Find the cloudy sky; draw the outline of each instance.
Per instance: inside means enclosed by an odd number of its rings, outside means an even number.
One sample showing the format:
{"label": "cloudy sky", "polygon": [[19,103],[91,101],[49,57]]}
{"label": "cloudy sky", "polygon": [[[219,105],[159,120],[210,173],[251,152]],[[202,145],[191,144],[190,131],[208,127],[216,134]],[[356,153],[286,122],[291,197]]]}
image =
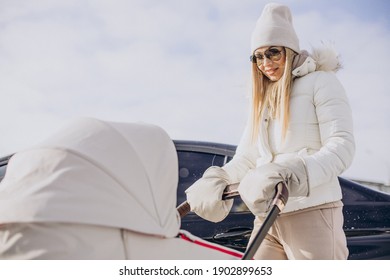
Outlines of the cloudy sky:
{"label": "cloudy sky", "polygon": [[[249,90],[249,55],[250,35],[266,1],[255,0],[59,0],[0,0],[0,157],[24,149],[42,140],[74,117],[85,116],[124,122],[142,121],[156,124],[164,128],[172,138],[211,141],[233,144],[238,144],[247,115]],[[390,87],[389,83],[390,41],[390,2],[385,0],[298,0],[294,1],[278,1],[290,5],[302,49],[310,49],[324,41],[333,43],[340,54],[344,67],[337,75],[347,90],[354,116],[357,151],[354,163],[344,175],[351,178],[372,180],[390,184]]]}

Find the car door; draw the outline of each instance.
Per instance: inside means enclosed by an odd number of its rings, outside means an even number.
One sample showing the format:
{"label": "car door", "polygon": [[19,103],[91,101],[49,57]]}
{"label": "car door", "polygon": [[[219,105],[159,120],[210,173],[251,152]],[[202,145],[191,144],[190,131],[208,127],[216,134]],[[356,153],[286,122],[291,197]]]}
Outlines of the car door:
{"label": "car door", "polygon": [[[182,223],[181,228],[189,231],[193,234],[202,238],[237,250],[244,251],[248,242],[252,229],[252,225],[254,217],[239,197],[236,197],[231,212],[223,222],[217,223],[210,222],[203,219],[191,212],[182,218]],[[192,185],[195,181],[199,179],[207,168],[211,166],[222,166],[232,158],[230,149],[210,149],[206,151],[205,149],[187,146],[186,148],[181,147],[177,147],[179,163],[179,183],[177,193],[177,201],[178,205],[186,200],[185,190]]]}

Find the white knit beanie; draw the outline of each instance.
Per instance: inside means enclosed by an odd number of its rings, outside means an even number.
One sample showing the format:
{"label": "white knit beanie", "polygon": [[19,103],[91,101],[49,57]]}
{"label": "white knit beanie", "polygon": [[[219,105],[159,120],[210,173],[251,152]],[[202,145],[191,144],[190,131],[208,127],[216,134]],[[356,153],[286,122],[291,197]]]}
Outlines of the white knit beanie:
{"label": "white knit beanie", "polygon": [[299,41],[293,26],[291,12],[287,6],[275,3],[270,3],[265,6],[260,17],[257,21],[256,26],[252,34],[251,43],[251,54],[258,48],[268,46],[280,46],[287,47],[298,53],[300,52]]}

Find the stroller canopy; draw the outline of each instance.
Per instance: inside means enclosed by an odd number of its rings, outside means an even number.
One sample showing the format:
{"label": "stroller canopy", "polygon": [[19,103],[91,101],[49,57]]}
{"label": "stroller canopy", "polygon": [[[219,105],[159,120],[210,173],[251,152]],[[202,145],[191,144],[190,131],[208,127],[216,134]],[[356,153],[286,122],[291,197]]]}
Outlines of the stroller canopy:
{"label": "stroller canopy", "polygon": [[122,228],[142,233],[168,237],[177,236],[180,226],[180,219],[176,210],[176,192],[178,181],[178,163],[176,150],[172,141],[165,131],[154,125],[139,123],[117,123],[88,118],[76,120],[42,143],[27,150],[16,153],[9,162],[5,177],[0,184],[0,223],[29,222],[56,222],[88,224]]}

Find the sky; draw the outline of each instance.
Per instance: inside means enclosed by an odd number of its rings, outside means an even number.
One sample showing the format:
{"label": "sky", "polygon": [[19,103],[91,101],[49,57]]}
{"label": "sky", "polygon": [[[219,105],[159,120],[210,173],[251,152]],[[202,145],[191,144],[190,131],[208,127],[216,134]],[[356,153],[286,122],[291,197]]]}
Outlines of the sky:
{"label": "sky", "polygon": [[[262,9],[269,1],[253,0],[94,0],[0,0],[0,157],[25,149],[43,140],[71,120],[78,117],[93,117],[109,121],[128,122],[145,122],[159,125],[174,139],[209,141],[238,145],[247,118],[250,93],[250,37]],[[353,111],[356,152],[353,164],[343,175],[348,178],[373,181],[390,185],[390,87],[389,83],[390,41],[390,2],[385,0],[295,0],[277,2],[287,4],[292,11],[294,26],[300,40],[300,47],[309,51],[323,42],[332,42],[340,55],[344,67],[336,74],[345,88]]]}

